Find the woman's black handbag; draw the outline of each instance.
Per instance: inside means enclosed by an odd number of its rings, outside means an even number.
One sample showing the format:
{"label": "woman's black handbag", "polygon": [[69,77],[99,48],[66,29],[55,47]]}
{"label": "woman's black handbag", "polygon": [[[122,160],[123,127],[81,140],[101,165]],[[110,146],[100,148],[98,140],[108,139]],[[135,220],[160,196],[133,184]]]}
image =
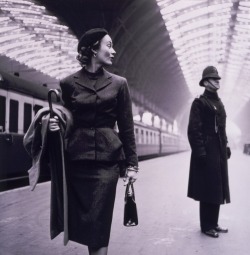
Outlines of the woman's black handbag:
{"label": "woman's black handbag", "polygon": [[130,181],[127,185],[125,193],[125,197],[124,216],[124,223],[123,221],[124,226],[134,226],[138,225],[138,217],[136,204],[135,200],[135,196],[133,184]]}

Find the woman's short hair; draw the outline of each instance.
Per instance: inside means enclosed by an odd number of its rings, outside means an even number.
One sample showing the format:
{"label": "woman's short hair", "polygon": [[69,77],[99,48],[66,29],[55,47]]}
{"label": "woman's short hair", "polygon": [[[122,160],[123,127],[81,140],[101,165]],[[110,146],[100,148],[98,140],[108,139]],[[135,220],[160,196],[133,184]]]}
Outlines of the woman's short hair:
{"label": "woman's short hair", "polygon": [[90,63],[91,57],[92,57],[94,53],[93,50],[98,50],[100,46],[100,41],[98,41],[92,46],[90,46],[86,47],[82,46],[76,58],[77,58],[77,59],[80,63],[83,66]]}
{"label": "woman's short hair", "polygon": [[85,65],[89,63],[94,53],[93,54],[93,50],[95,50],[99,49],[101,39],[108,33],[105,29],[101,28],[95,28],[89,30],[83,34],[79,41],[77,49],[78,53],[77,59],[80,63],[81,65]]}

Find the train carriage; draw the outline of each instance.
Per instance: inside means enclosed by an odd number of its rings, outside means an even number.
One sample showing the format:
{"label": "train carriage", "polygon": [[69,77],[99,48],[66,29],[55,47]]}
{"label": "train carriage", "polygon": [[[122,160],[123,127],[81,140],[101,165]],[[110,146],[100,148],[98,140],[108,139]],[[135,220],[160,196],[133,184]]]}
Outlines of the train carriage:
{"label": "train carriage", "polygon": [[[36,113],[39,109],[48,105],[47,98],[48,92],[48,88],[43,86],[38,86],[13,75],[1,72],[0,81],[0,190],[5,190],[13,187],[17,185],[28,185],[28,176],[27,169],[29,169],[31,165],[31,160],[23,147],[23,137]],[[155,127],[144,124],[141,122],[135,121],[135,137],[139,159],[169,154],[178,152],[182,150],[181,140],[179,135],[173,134]],[[49,179],[45,175],[45,180]]]}
{"label": "train carriage", "polygon": [[1,72],[0,83],[0,190],[5,190],[6,188],[10,188],[18,182],[24,184],[28,184],[27,173],[27,169],[29,169],[31,164],[31,160],[23,147],[23,137],[36,113],[41,108],[47,105],[46,98],[48,91],[48,89],[44,87],[39,87],[18,77],[5,73]]}
{"label": "train carriage", "polygon": [[142,158],[144,157],[151,156],[156,156],[160,154],[160,145],[159,147],[160,141],[160,130],[154,127],[150,127],[140,122],[136,121],[135,122],[135,129],[134,127],[135,132],[135,136],[138,156]]}

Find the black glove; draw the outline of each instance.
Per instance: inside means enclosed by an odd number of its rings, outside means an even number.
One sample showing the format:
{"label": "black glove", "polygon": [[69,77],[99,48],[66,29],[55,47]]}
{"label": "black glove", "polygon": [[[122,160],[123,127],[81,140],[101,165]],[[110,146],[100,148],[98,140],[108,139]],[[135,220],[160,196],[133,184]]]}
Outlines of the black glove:
{"label": "black glove", "polygon": [[207,159],[206,155],[202,155],[197,158],[198,167],[201,168],[205,168],[207,163]]}
{"label": "black glove", "polygon": [[228,147],[226,148],[227,154],[227,158],[228,160],[231,156],[231,151],[230,147]]}

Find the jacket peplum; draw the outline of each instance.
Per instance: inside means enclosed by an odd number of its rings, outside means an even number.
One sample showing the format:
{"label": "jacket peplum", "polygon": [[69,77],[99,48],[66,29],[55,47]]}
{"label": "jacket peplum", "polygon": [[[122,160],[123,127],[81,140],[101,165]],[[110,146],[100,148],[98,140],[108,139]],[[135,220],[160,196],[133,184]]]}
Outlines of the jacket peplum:
{"label": "jacket peplum", "polygon": [[[69,138],[68,145],[66,149],[69,159],[73,161],[78,160],[116,161],[125,161],[126,165],[138,165],[134,132],[134,126],[132,110],[132,104],[128,87],[127,80],[120,76],[111,73],[102,68],[97,79],[93,82],[84,68],[79,71],[65,78],[59,83],[62,91],[62,97],[65,107],[70,110],[73,116],[74,124],[73,130]],[[119,136],[115,129],[116,122],[119,130]]]}

